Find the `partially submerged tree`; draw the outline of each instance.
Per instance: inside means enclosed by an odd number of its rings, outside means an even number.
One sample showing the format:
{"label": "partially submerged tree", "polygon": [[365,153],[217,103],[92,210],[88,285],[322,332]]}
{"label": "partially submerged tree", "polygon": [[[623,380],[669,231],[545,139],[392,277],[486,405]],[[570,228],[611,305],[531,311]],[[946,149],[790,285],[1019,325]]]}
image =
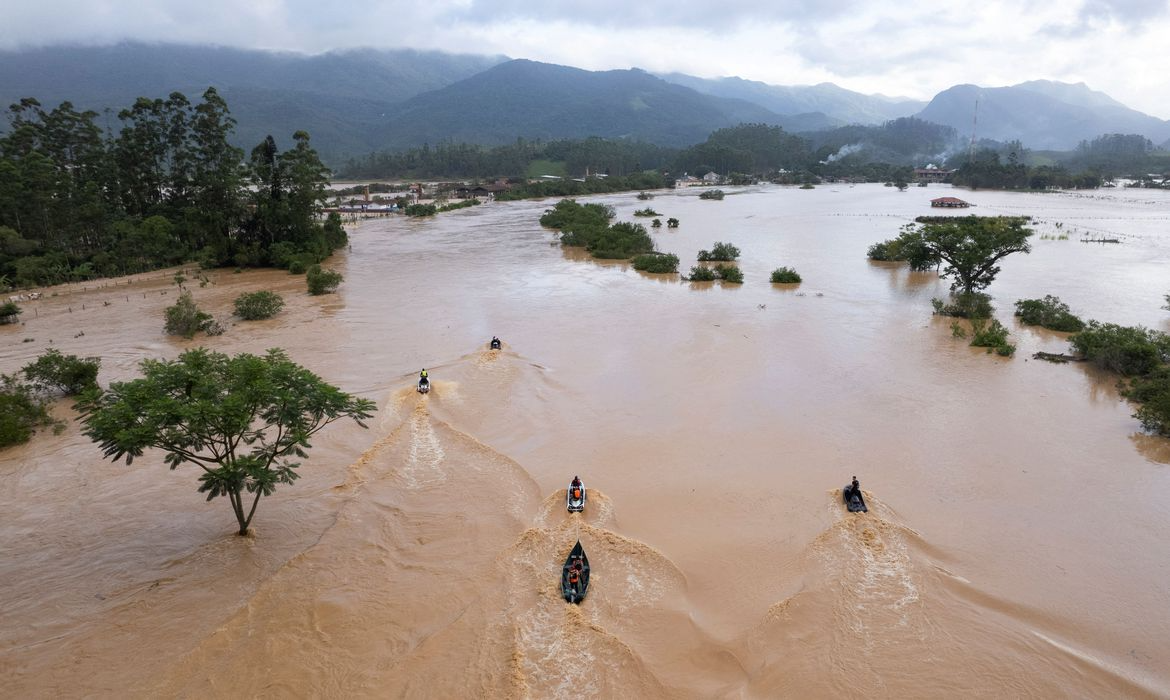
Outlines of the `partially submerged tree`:
{"label": "partially submerged tree", "polygon": [[34,388],[43,393],[58,393],[66,395],[77,395],[96,386],[96,380],[100,367],[100,358],[94,357],[83,358],[73,355],[65,355],[54,349],[49,349],[34,361],[26,365],[21,371]]}
{"label": "partially submerged tree", "polygon": [[143,378],[113,383],[105,393],[95,390],[78,402],[85,433],[114,461],[125,458],[128,465],[150,447],[165,451],[164,461],[172,470],[189,461],[203,470],[198,489],[209,501],[218,496],[228,496],[242,536],[246,534],[261,497],[272,494],[278,484],[291,484],[298,476],[293,458],[306,458],[312,436],[328,424],[349,417],[362,426],[375,407],[372,401],[350,396],[289,359],[282,350],[272,349],[263,357],[243,353],[234,357],[199,348],[185,352],[175,361],[143,360]]}
{"label": "partially submerged tree", "polygon": [[943,277],[953,277],[952,290],[968,294],[988,287],[1000,271],[999,261],[1010,254],[1018,252],[1029,253],[1031,249],[1027,240],[1034,232],[1025,227],[1026,220],[1021,217],[956,217],[953,221],[923,224],[919,232],[923,241],[933,254],[946,264],[941,273]]}
{"label": "partially submerged tree", "polygon": [[166,308],[164,329],[168,335],[177,335],[190,339],[199,331],[203,331],[210,335],[218,335],[222,333],[222,329],[211,315],[199,309],[189,291],[183,291],[175,304]]}

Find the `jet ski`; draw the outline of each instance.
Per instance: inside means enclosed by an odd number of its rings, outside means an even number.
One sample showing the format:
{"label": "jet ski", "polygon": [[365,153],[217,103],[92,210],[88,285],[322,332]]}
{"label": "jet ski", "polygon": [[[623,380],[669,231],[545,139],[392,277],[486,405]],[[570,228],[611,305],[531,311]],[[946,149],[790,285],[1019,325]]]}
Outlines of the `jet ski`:
{"label": "jet ski", "polygon": [[420,393],[425,394],[429,393],[430,388],[430,384],[428,379],[424,378],[420,378],[417,387],[417,391]]}
{"label": "jet ski", "polygon": [[[579,539],[565,561],[562,572],[562,594],[567,602],[579,604],[585,597],[589,581],[590,566]],[[576,568],[576,582],[571,581],[574,577],[571,572]]]}
{"label": "jet ski", "polygon": [[866,512],[868,510],[860,489],[856,492],[853,492],[851,484],[845,486],[843,490],[843,499],[847,506],[848,512]]}
{"label": "jet ski", "polygon": [[501,349],[501,341],[497,338],[493,338],[490,342],[490,349],[497,350]]}
{"label": "jet ski", "polygon": [[581,482],[575,488],[571,482],[567,489],[566,498],[567,510],[570,512],[579,512],[583,511],[587,497],[587,494],[583,482]]}

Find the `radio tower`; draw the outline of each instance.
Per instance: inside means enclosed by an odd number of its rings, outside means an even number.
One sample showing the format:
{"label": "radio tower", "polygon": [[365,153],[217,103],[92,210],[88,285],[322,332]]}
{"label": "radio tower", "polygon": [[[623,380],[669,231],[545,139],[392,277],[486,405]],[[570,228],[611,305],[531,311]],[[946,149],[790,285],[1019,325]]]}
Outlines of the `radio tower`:
{"label": "radio tower", "polygon": [[973,117],[972,133],[969,148],[969,152],[968,161],[970,165],[973,161],[976,144],[977,121],[979,98],[978,94],[976,98]]}

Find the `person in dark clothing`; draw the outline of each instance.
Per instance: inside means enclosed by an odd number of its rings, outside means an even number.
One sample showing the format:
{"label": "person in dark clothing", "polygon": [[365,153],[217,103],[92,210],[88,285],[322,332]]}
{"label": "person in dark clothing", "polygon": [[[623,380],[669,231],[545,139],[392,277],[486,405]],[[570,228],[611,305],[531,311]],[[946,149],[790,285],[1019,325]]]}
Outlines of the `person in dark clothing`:
{"label": "person in dark clothing", "polygon": [[853,476],[851,484],[849,498],[852,499],[856,497],[861,497],[861,492],[859,482],[856,476]]}
{"label": "person in dark clothing", "polygon": [[494,335],[490,343],[490,349],[501,349],[501,341],[496,337]]}

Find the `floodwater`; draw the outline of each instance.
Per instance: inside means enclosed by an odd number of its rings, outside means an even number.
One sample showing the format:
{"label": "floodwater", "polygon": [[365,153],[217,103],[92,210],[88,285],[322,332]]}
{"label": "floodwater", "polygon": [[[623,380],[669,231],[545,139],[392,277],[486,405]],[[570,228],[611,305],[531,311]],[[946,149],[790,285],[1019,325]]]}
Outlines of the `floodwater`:
{"label": "floodwater", "polygon": [[[951,336],[950,321],[931,316],[930,298],[945,294],[948,281],[864,258],[868,245],[890,237],[949,187],[825,186],[810,191],[769,186],[736,190],[720,203],[683,190],[640,203],[632,194],[597,197],[627,218],[647,204],[682,226],[652,233],[660,249],[681,255],[685,271],[699,249],[726,240],[742,248],[743,286],[695,285],[563,251],[536,220],[554,201],[489,204],[424,220],[378,219],[351,231],[351,248],[331,261],[346,277],[339,294],[309,298],[301,278],[270,271],[213,272],[205,286],[189,281],[198,303],[224,320],[239,292],[273,288],[289,303],[273,321],[229,324],[225,336],[184,341],[162,335],[162,310],[177,294],[168,272],[63,288],[25,305],[24,325],[0,327],[0,371],[13,372],[48,347],[103,358],[101,382],[132,378],[142,358],[172,357],[196,344],[231,353],[278,347],[329,381],[379,404],[369,429],[338,424],[318,435],[298,482],[262,502],[250,537],[240,538],[226,502],[203,502],[192,466],[169,472],[158,454],[114,465],[79,432],[67,401],[56,409],[70,426],[0,454],[0,695],[7,697],[427,697],[604,698],[941,697],[1170,697],[1170,498],[1170,441],[1143,435],[1111,378],[1085,366],[1030,361],[1033,352],[1067,350],[1066,335],[1019,326],[1011,316],[1014,300],[1056,294],[1083,317],[1170,330],[1170,192],[1122,190],[1058,194],[959,192],[981,214],[1031,214],[1038,219],[1032,254],[1009,257],[989,291],[1020,350],[1011,360],[986,354]],[[564,603],[557,590],[561,563],[579,537],[594,568],[588,596],[580,607]],[[846,514],[839,490],[856,473],[866,491],[870,513]],[[563,488],[578,473],[591,491],[584,514],[565,513]],[[794,266],[806,280],[798,287],[769,285],[769,271]],[[428,397],[413,392],[414,375],[425,365],[434,383]],[[1082,244],[1085,236],[1119,238],[1120,244]],[[499,353],[485,349],[493,333],[505,342]]]}

